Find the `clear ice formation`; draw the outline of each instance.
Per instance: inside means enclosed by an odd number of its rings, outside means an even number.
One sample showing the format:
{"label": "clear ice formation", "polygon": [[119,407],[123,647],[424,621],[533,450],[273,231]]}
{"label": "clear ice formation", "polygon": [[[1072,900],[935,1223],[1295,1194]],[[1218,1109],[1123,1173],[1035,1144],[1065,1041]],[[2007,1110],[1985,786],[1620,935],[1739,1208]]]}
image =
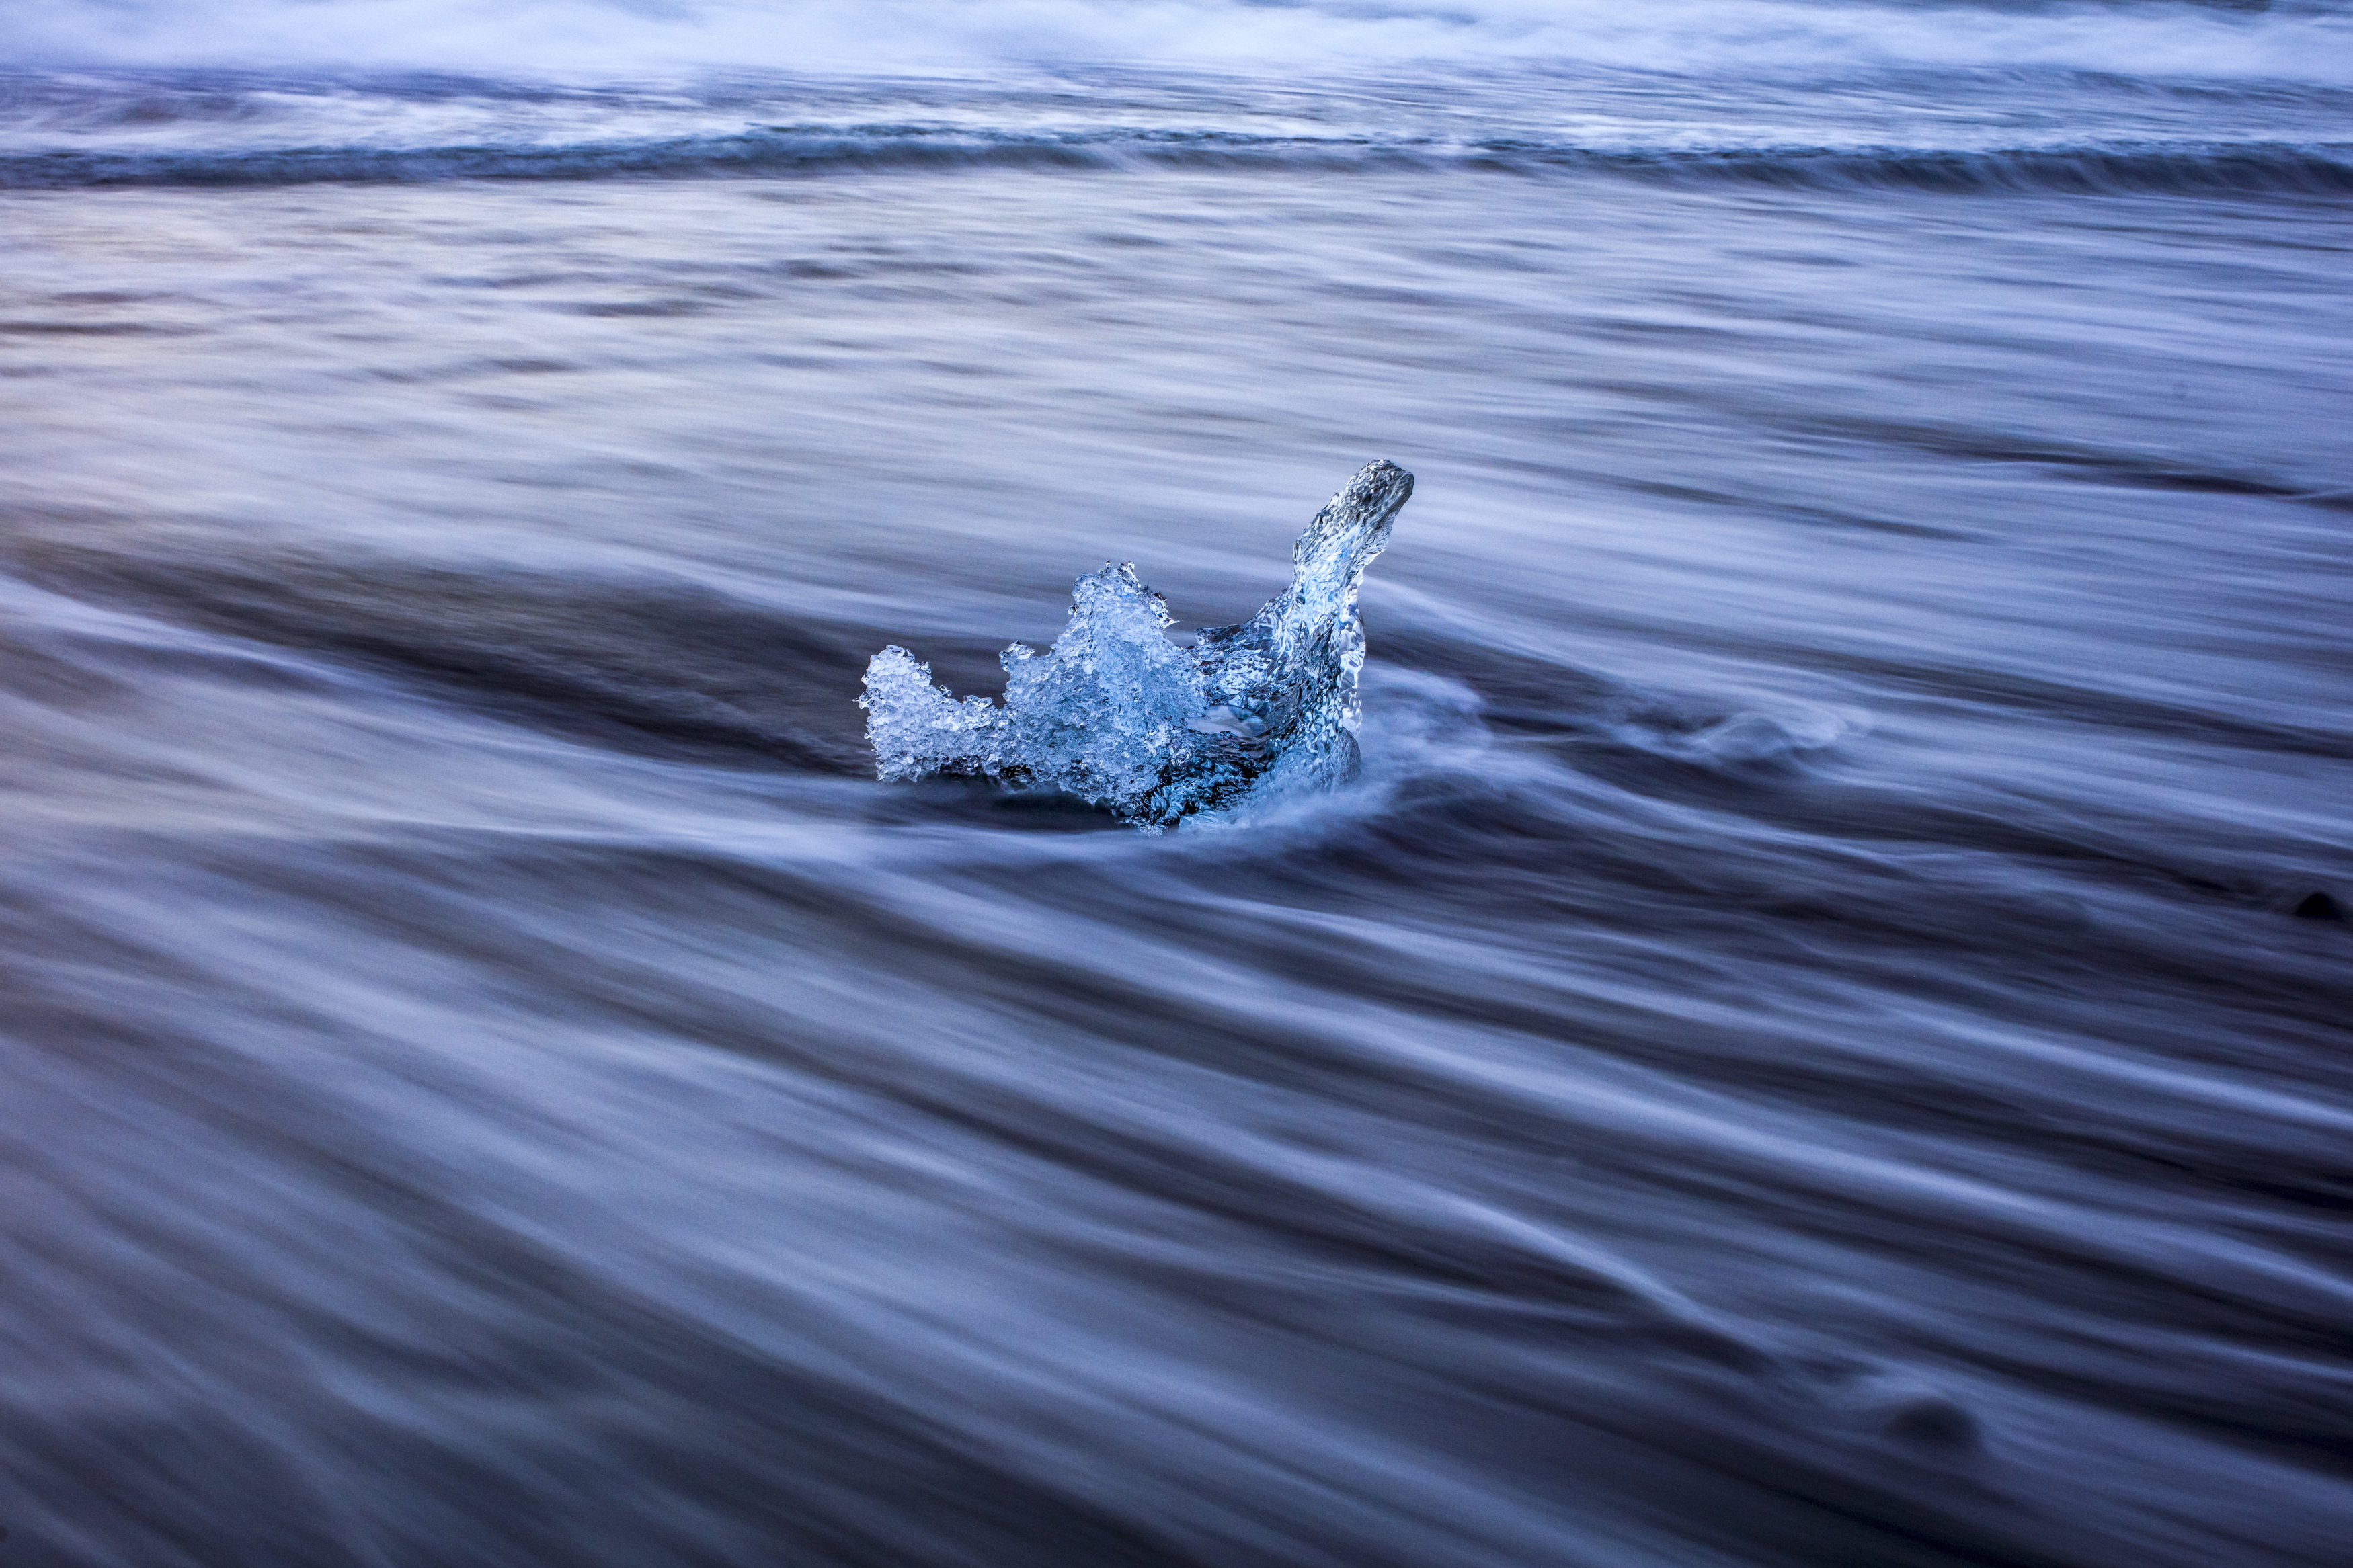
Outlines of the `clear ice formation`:
{"label": "clear ice formation", "polygon": [[870,660],[860,699],[881,780],[911,780],[928,774],[988,777],[1015,791],[1076,795],[1155,830],[1242,801],[1327,787],[1353,776],[1358,765],[1358,679],[1366,647],[1356,606],[1362,574],[1386,546],[1396,515],[1413,491],[1412,475],[1383,459],[1363,468],[1312,521],[1294,546],[1295,576],[1290,587],[1242,624],[1203,629],[1190,649],[1168,640],[1169,610],[1127,564],[1109,565],[1077,581],[1070,622],[1045,653],[1016,641],[999,656],[1008,679],[1003,702],[951,696],[905,648],[888,646]]}

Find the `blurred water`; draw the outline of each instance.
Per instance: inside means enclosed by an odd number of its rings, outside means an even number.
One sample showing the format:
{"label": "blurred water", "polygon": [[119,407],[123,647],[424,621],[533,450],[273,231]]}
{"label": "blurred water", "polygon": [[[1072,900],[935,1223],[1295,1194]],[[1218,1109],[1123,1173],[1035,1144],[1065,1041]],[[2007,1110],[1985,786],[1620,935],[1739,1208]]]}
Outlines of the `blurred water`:
{"label": "blurred water", "polygon": [[[2327,84],[1909,68],[1699,78],[1583,68],[1272,80],[1137,69],[607,86],[98,68],[13,79],[0,120],[0,691],[8,732],[0,1512],[11,1563],[2333,1564],[2348,1539],[2353,994],[2353,792],[2346,97]],[[1366,588],[1365,777],[1318,804],[1231,832],[1146,838],[1080,807],[873,781],[852,700],[868,654],[902,642],[960,690],[993,689],[1003,643],[1051,637],[1079,572],[1133,559],[1189,627],[1244,616],[1288,580],[1291,539],[1335,485],[1376,456],[1413,469],[1419,491]]]}

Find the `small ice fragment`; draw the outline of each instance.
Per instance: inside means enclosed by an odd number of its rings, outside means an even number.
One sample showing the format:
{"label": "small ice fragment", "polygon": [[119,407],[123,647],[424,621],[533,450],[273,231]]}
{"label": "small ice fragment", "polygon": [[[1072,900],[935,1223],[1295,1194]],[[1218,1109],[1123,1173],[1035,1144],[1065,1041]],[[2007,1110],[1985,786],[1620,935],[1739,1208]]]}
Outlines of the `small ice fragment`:
{"label": "small ice fragment", "polygon": [[906,649],[887,647],[871,660],[860,699],[881,779],[903,781],[932,773],[987,777],[1015,790],[1077,795],[1147,827],[1162,827],[1252,796],[1326,787],[1352,776],[1357,767],[1358,681],[1366,647],[1356,604],[1364,570],[1385,548],[1397,513],[1413,491],[1412,475],[1385,459],[1366,466],[1310,523],[1294,546],[1294,582],[1243,624],[1204,629],[1190,650],[1168,641],[1169,611],[1127,565],[1108,565],[1075,584],[1071,620],[1048,651],[1014,643],[999,657],[1008,677],[1004,703],[952,697]]}

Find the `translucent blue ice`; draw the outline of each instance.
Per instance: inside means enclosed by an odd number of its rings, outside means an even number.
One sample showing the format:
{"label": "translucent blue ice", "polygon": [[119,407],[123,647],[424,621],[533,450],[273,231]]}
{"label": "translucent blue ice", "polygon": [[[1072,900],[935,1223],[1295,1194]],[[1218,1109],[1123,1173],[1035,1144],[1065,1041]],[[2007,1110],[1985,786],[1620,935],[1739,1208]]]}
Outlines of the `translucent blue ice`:
{"label": "translucent blue ice", "polygon": [[1385,459],[1368,465],[1312,521],[1294,546],[1295,576],[1289,588],[1240,625],[1203,629],[1190,649],[1168,640],[1169,611],[1127,564],[1109,565],[1076,582],[1070,622],[1045,653],[1015,642],[1000,656],[1008,678],[1004,701],[951,696],[905,648],[889,646],[870,660],[861,698],[881,779],[910,780],[932,773],[987,777],[1018,791],[1080,795],[1146,827],[1161,827],[1243,801],[1329,787],[1357,770],[1358,679],[1366,647],[1356,606],[1362,574],[1386,546],[1396,514],[1412,493],[1412,475]]}

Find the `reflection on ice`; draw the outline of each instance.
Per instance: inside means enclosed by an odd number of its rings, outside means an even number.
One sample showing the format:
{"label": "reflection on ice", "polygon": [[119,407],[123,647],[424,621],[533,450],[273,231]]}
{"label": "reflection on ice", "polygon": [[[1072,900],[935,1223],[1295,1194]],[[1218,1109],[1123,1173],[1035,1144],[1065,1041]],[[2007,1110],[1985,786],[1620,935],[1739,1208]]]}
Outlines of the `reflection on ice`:
{"label": "reflection on ice", "polygon": [[1075,584],[1071,620],[1046,653],[1016,642],[1001,655],[1008,678],[1003,705],[977,697],[955,700],[905,648],[887,647],[871,660],[860,698],[881,778],[898,781],[935,773],[989,777],[1015,789],[1078,795],[1152,829],[1241,801],[1324,787],[1350,777],[1357,768],[1358,679],[1366,650],[1356,603],[1364,570],[1385,548],[1396,514],[1412,493],[1412,475],[1385,459],[1366,466],[1311,522],[1295,545],[1293,584],[1244,624],[1204,629],[1189,651],[1167,640],[1167,606],[1125,565],[1107,565]]}

